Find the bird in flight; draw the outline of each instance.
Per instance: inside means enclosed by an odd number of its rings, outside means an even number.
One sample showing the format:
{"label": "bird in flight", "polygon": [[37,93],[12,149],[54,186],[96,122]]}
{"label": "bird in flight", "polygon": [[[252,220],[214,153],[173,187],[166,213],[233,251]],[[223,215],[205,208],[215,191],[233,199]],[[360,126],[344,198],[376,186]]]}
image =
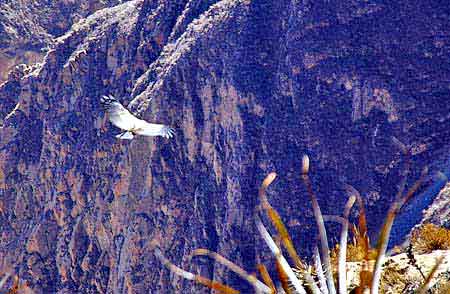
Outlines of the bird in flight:
{"label": "bird in flight", "polygon": [[108,115],[110,123],[123,130],[123,132],[115,136],[116,138],[129,140],[133,139],[135,135],[152,136],[161,136],[165,138],[171,138],[174,134],[174,129],[168,126],[160,124],[154,124],[138,118],[132,114],[116,99],[112,95],[101,97],[101,103]]}

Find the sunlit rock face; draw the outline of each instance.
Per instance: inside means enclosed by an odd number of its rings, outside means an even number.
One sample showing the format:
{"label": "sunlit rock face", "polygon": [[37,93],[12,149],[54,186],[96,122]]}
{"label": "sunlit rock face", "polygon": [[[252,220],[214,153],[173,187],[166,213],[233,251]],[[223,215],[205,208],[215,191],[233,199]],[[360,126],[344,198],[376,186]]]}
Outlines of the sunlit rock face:
{"label": "sunlit rock face", "polygon": [[[337,4],[326,1],[150,1],[138,0],[101,10],[75,24],[67,33],[56,39],[41,64],[16,68],[0,88],[0,262],[0,270],[13,269],[37,293],[209,293],[204,288],[169,274],[152,254],[149,241],[157,240],[166,256],[184,268],[223,281],[246,293],[252,290],[222,267],[202,259],[187,260],[193,248],[204,247],[218,252],[250,271],[254,271],[257,254],[263,262],[269,260],[269,254],[256,232],[253,219],[259,183],[268,172],[277,171],[278,177],[268,190],[268,198],[286,222],[300,253],[306,253],[315,243],[315,227],[309,200],[300,181],[301,154],[308,153],[311,159],[310,173],[324,214],[341,214],[347,197],[342,187],[345,182],[359,189],[366,202],[372,239],[376,233],[401,181],[402,166],[401,153],[391,140],[392,135],[412,148],[413,158],[409,186],[419,176],[421,168],[429,164],[431,173],[448,170],[450,108],[449,22],[445,3],[392,3],[341,1]],[[142,118],[173,126],[176,130],[175,139],[139,138],[132,141],[119,141],[113,136],[120,132],[108,123],[99,103],[100,96],[111,93]],[[399,219],[421,218],[421,210],[412,208]],[[407,222],[398,230],[405,233],[414,225]],[[434,197],[428,197],[422,206],[430,205]],[[431,177],[421,191],[435,182]],[[332,232],[339,228],[330,223]]]}
{"label": "sunlit rock face", "polygon": [[18,1],[7,0],[0,2],[0,83],[6,80],[8,76],[8,72],[16,65],[23,63],[28,64],[32,64],[40,62],[53,43],[53,38],[58,37],[67,32],[74,23],[98,10],[108,7],[114,6],[125,1],[115,0],[76,0],[53,1],[38,0]]}

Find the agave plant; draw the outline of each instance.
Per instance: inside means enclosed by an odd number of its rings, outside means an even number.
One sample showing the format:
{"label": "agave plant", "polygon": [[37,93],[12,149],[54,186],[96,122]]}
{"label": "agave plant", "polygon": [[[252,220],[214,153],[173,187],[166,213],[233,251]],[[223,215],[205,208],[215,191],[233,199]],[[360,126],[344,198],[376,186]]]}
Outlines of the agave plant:
{"label": "agave plant", "polygon": [[[10,278],[13,280],[12,285],[5,293],[9,294],[13,294],[20,293],[21,290],[26,288],[27,287],[27,283],[19,284],[19,278],[17,275],[13,276],[8,272],[7,272],[3,274],[0,274],[0,291],[3,289],[3,288],[7,283]],[[1,294],[2,293],[4,292],[0,292]]]}
{"label": "agave plant", "polygon": [[[398,193],[388,212],[380,232],[376,248],[370,248],[370,244],[367,231],[365,210],[362,198],[356,189],[349,185],[344,186],[349,197],[344,209],[343,216],[326,216],[322,214],[309,177],[310,160],[306,154],[302,159],[301,179],[305,185],[312,204],[315,219],[319,234],[320,250],[316,248],[312,259],[314,264],[309,265],[299,257],[287,229],[276,210],[270,204],[266,195],[266,190],[276,177],[276,172],[269,173],[261,184],[259,191],[259,197],[260,203],[257,208],[255,218],[257,230],[275,258],[276,271],[278,275],[278,279],[285,293],[342,294],[347,294],[346,262],[350,211],[356,201],[359,207],[358,225],[354,227],[355,243],[363,250],[364,256],[361,264],[359,284],[354,290],[355,293],[378,294],[381,281],[381,276],[390,234],[394,220],[401,208],[409,201],[420,186],[427,173],[427,169],[423,170],[421,176],[405,194],[404,190],[410,165],[410,150],[394,137],[393,143],[398,146],[406,158],[404,175]],[[206,256],[225,266],[253,286],[255,293],[279,293],[265,266],[259,263],[257,267],[262,280],[248,273],[240,267],[217,253],[204,249],[196,249],[191,256]],[[237,290],[218,282],[185,271],[171,263],[163,254],[158,245],[154,242],[155,255],[170,271],[187,279],[192,280],[223,293],[240,293]],[[337,260],[337,267],[333,268],[331,261],[327,235],[325,227],[325,221],[337,221],[342,225]],[[419,288],[419,293],[426,293],[433,277],[442,261],[442,258],[437,260],[435,266],[425,279],[423,285]],[[261,219],[262,214],[266,214],[276,231],[275,238],[271,235]],[[368,257],[375,252],[375,265],[370,265]],[[285,258],[281,246],[285,249],[293,265]],[[333,275],[333,271],[337,271],[337,289]]]}
{"label": "agave plant", "polygon": [[6,272],[5,274],[1,275],[2,276],[0,280],[0,290],[1,290],[8,280],[10,276],[10,273]]}

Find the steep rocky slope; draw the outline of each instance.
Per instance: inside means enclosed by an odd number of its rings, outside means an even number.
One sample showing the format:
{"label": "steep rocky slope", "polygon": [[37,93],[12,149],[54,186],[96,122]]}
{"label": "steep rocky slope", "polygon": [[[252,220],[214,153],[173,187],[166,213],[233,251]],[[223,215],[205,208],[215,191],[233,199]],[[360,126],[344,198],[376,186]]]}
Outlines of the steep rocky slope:
{"label": "steep rocky slope", "polygon": [[113,6],[126,1],[114,0],[88,0],[76,1],[72,0],[56,1],[34,0],[5,0],[0,2],[0,82],[6,80],[9,71],[16,65],[22,63],[31,64],[41,61],[45,53],[52,45],[54,37],[58,37],[69,30],[72,25],[82,18],[87,16],[100,9]]}
{"label": "steep rocky slope", "polygon": [[[347,182],[359,189],[367,201],[370,227],[373,237],[399,184],[402,167],[399,150],[390,142],[393,135],[413,148],[413,164],[410,183],[417,177],[422,167],[429,164],[432,175],[439,170],[448,173],[450,103],[449,28],[448,7],[439,1],[398,3],[342,1],[338,4],[327,1],[202,1],[136,0],[97,12],[76,24],[57,40],[40,65],[17,68],[0,88],[0,255],[0,269],[14,268],[36,293],[145,293],[206,293],[205,289],[170,275],[157,261],[149,248],[150,240],[157,239],[167,257],[186,268],[220,280],[226,280],[245,293],[250,290],[236,281],[235,276],[206,260],[187,261],[193,248],[204,247],[220,252],[250,271],[254,269],[256,252],[264,248],[256,234],[252,217],[259,183],[268,172],[276,170],[280,175],[269,191],[270,200],[288,223],[295,243],[306,251],[312,247],[315,234],[311,209],[299,177],[300,154],[307,152],[312,159],[312,176],[324,213],[340,213],[346,200],[342,185]],[[107,122],[99,103],[102,94],[113,94],[143,118],[176,127],[176,139],[139,138],[130,142],[116,140],[114,136],[118,131]],[[421,211],[412,207],[398,221],[421,218]],[[404,221],[399,230],[405,233],[414,225]],[[435,194],[421,201],[422,206],[429,206]],[[400,241],[403,234],[395,234],[395,241]],[[431,178],[427,187],[437,181]]]}

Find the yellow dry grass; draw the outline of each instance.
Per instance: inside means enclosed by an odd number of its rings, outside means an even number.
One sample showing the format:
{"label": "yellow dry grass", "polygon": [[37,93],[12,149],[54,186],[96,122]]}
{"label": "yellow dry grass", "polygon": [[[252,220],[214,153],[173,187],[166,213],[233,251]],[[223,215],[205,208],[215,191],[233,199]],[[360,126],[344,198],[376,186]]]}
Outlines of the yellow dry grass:
{"label": "yellow dry grass", "polygon": [[418,229],[419,230],[414,231],[411,238],[411,242],[415,252],[422,253],[429,253],[435,250],[450,250],[450,230],[430,223],[431,224],[426,224]]}

